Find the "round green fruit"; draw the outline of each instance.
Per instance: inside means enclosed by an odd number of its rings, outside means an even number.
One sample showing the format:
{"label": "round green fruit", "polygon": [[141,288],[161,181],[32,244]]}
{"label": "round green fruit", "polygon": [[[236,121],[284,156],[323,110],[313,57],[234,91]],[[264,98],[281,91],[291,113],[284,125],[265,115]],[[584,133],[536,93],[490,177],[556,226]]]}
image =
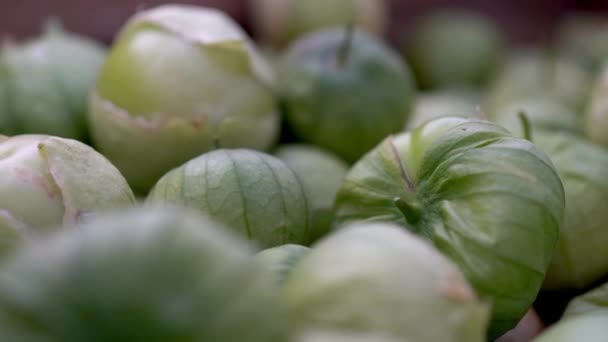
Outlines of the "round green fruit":
{"label": "round green fruit", "polygon": [[295,173],[279,159],[261,152],[243,149],[220,149],[202,155],[169,172],[161,178],[148,195],[148,202],[180,205],[197,209],[266,248],[287,244],[309,244],[311,232],[310,208],[304,188]]}
{"label": "round green fruit", "polygon": [[480,86],[485,84],[500,64],[503,51],[503,39],[498,29],[491,19],[478,13],[466,11],[442,10],[425,16],[415,23],[410,36],[405,43],[403,49],[422,88],[429,89],[469,86]]}
{"label": "round green fruit", "polygon": [[481,297],[493,301],[493,315],[489,338],[496,338],[515,326],[527,311],[539,292],[559,235],[559,226],[564,210],[564,190],[558,174],[547,156],[529,141],[514,137],[501,127],[485,121],[453,117],[434,120],[410,132],[389,137],[353,166],[345,178],[336,200],[335,225],[362,220],[395,223],[426,238],[458,265]]}
{"label": "round green fruit", "polygon": [[313,146],[307,145],[286,145],[279,148],[275,153],[277,157],[285,162],[298,176],[305,190],[312,209],[312,241],[316,241],[328,232],[333,218],[333,207],[336,194],[348,169],[347,164],[333,155]]}
{"label": "round green fruit", "polygon": [[10,138],[0,137],[0,255],[9,247],[18,245],[20,240],[53,231],[60,225],[79,222],[104,211],[133,205],[135,201],[134,196],[125,179],[109,161],[90,147],[76,140],[40,135],[21,135]]}
{"label": "round green fruit", "polygon": [[287,122],[293,130],[301,139],[332,152],[348,162],[354,162],[383,139],[386,135],[400,131],[408,118],[413,103],[414,85],[408,68],[397,54],[380,41],[365,33],[355,30],[334,29],[315,33],[302,38],[293,44],[286,53],[280,67],[280,91]]}
{"label": "round green fruit", "polygon": [[608,148],[608,65],[601,74],[596,82],[584,119],[584,128],[586,136],[593,142]]}
{"label": "round green fruit", "polygon": [[325,29],[352,24],[365,31],[377,35],[381,35],[386,25],[388,12],[388,4],[386,0],[334,0],[330,1],[322,0],[251,0],[252,10],[252,20],[254,28],[260,41],[266,45],[275,46],[280,48],[303,35]]}
{"label": "round green fruit", "polygon": [[253,252],[247,243],[231,235],[214,223],[187,211],[164,208],[147,208],[105,215],[86,224],[70,227],[49,240],[29,244],[5,264],[0,272],[0,340],[25,342],[140,341],[152,342],[169,341],[181,342],[192,341],[263,342],[280,341],[282,325],[270,279],[263,276],[252,260]]}
{"label": "round green fruit", "polygon": [[304,246],[292,244],[288,244],[263,250],[255,255],[254,259],[261,269],[265,269],[269,277],[274,278],[277,285],[282,285],[297,264],[305,255],[309,253],[310,248]]}
{"label": "round green fruit", "polygon": [[553,133],[533,134],[533,141],[537,146],[545,151],[553,162],[565,188],[566,204],[564,216],[560,228],[560,237],[544,282],[543,287],[549,289],[582,289],[592,284],[608,273],[608,253],[604,241],[608,241],[608,228],[605,223],[608,219],[608,179],[605,172],[608,168],[608,151],[590,143],[580,137],[565,135],[558,132]]}
{"label": "round green fruit", "polygon": [[520,115],[525,115],[529,122],[532,133],[532,140],[534,140],[534,133],[539,132],[559,132],[563,134],[577,135],[580,136],[583,134],[582,119],[575,110],[551,98],[535,97],[528,97],[506,102],[488,112],[488,117],[511,132],[514,136],[521,137],[525,137],[524,127]]}
{"label": "round green fruit", "polygon": [[551,55],[545,52],[536,50],[519,50],[511,55],[503,67],[493,80],[489,88],[486,107],[492,109],[511,102],[527,98],[546,98],[570,108],[573,113],[580,113],[587,103],[591,88],[592,82],[591,76],[587,70],[579,64],[563,57]]}
{"label": "round green fruit", "polygon": [[365,224],[361,223],[347,226],[317,243],[308,254],[303,257],[288,276],[283,286],[281,299],[287,316],[294,323],[296,334],[306,337],[303,341],[316,341],[311,336],[326,336],[322,340],[328,341],[327,336],[351,335],[357,340],[375,335],[370,341],[412,341],[429,342],[433,341],[476,342],[485,341],[485,331],[489,314],[489,305],[480,301],[458,268],[429,244],[395,225],[380,223]]}
{"label": "round green fruit", "polygon": [[424,92],[417,95],[412,113],[405,127],[405,130],[411,130],[416,128],[427,122],[437,118],[449,116],[474,117],[482,109],[478,107],[480,102],[479,96],[472,91],[446,91]]}
{"label": "round green fruit", "polygon": [[275,143],[279,128],[279,118],[275,105],[273,73],[244,32],[231,18],[218,10],[182,5],[166,5],[139,12],[127,22],[118,36],[103,67],[94,92],[90,98],[90,119],[94,143],[121,171],[137,192],[144,193],[166,172],[192,158],[212,149],[218,140],[223,147],[244,147],[256,149],[268,149]]}
{"label": "round green fruit", "polygon": [[105,48],[99,43],[88,38],[63,30],[57,22],[50,20],[42,36],[19,44],[10,43],[4,44],[0,53],[0,134],[47,134],[86,141],[89,137],[87,118],[87,100],[89,91],[93,88],[106,54]]}

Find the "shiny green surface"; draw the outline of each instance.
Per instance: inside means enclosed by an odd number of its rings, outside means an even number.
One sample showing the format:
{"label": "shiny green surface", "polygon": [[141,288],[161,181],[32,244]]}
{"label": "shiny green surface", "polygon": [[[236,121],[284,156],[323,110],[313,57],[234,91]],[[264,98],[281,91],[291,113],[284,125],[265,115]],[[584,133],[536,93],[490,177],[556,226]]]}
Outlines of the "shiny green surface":
{"label": "shiny green surface", "polygon": [[490,337],[495,338],[513,327],[526,312],[536,297],[550,262],[558,237],[558,230],[564,209],[564,192],[562,184],[551,162],[543,152],[528,141],[512,137],[506,130],[489,122],[454,117],[434,120],[411,132],[389,137],[357,163],[347,175],[337,197],[335,225],[357,220],[393,222],[432,241],[436,247],[458,264],[480,296],[493,302],[493,312]]}
{"label": "shiny green surface", "polygon": [[[386,135],[400,131],[405,124],[413,104],[414,84],[408,68],[397,54],[382,42],[360,31],[354,31],[352,36],[348,38],[349,33],[343,29],[333,29],[312,34],[299,40],[290,47],[283,59],[280,69],[280,93],[287,122],[300,138],[334,153],[348,162],[354,162],[383,139]],[[352,39],[345,51],[344,49],[345,39]]]}

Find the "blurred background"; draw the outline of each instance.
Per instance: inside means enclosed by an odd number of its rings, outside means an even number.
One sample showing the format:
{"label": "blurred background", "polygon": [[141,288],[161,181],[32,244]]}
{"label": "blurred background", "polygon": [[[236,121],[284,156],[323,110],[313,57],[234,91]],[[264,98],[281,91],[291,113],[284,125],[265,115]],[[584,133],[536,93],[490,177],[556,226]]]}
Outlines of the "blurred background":
{"label": "blurred background", "polygon": [[[11,36],[16,39],[33,35],[39,32],[41,23],[47,16],[52,15],[61,18],[67,28],[95,37],[109,43],[118,29],[136,10],[166,3],[186,3],[217,7],[229,13],[247,29],[251,29],[248,12],[249,0],[157,1],[126,0],[0,0],[0,36]],[[391,2],[389,39],[394,40],[407,32],[408,23],[431,10],[444,7],[455,7],[476,9],[492,17],[503,30],[511,42],[520,43],[533,43],[544,39],[549,31],[557,24],[564,13],[576,11],[588,11],[608,13],[608,1],[604,0],[478,0],[392,0]]]}

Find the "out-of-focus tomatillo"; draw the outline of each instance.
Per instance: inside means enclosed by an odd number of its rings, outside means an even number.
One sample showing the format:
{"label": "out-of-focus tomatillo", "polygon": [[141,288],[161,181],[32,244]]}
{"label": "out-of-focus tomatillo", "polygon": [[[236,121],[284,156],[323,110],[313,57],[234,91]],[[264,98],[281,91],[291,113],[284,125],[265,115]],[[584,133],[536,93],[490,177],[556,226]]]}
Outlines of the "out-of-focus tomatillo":
{"label": "out-of-focus tomatillo", "polygon": [[87,141],[89,137],[87,121],[87,97],[93,87],[106,54],[105,47],[89,38],[63,30],[58,21],[49,19],[44,33],[39,37],[27,41],[21,44],[5,42],[0,53],[0,134],[46,134]]}
{"label": "out-of-focus tomatillo", "polygon": [[313,146],[305,145],[294,145],[283,145],[274,153],[277,157],[285,162],[298,176],[305,190],[311,206],[313,216],[312,225],[312,241],[319,239],[329,231],[333,215],[333,207],[336,194],[348,169],[346,163],[331,154]]}
{"label": "out-of-focus tomatillo", "polygon": [[549,133],[533,133],[533,143],[547,153],[554,164],[565,188],[566,208],[560,228],[560,237],[549,269],[543,284],[545,289],[582,289],[592,284],[608,273],[608,250],[605,243],[608,239],[608,200],[608,178],[606,174],[608,167],[608,151],[587,141],[583,138],[557,132]]}
{"label": "out-of-focus tomatillo", "polygon": [[384,223],[359,223],[348,226],[319,241],[298,263],[288,276],[283,286],[281,299],[287,316],[295,327],[296,341],[406,341],[429,342],[441,341],[462,342],[484,342],[490,307],[480,300],[456,266],[428,243],[398,226]]}
{"label": "out-of-focus tomatillo", "polygon": [[510,56],[490,84],[484,109],[490,112],[501,106],[510,102],[528,98],[543,98],[551,100],[567,107],[574,113],[580,113],[584,108],[588,100],[592,84],[592,78],[588,71],[582,66],[573,61],[558,55],[553,55],[540,50],[530,49],[526,50],[518,50]]}
{"label": "out-of-focus tomatillo", "polygon": [[481,112],[479,95],[475,91],[469,90],[445,90],[441,91],[427,92],[420,93],[416,96],[415,103],[412,113],[404,129],[409,130],[414,129],[428,121],[442,117],[450,116],[471,117],[478,115],[486,115]]}
{"label": "out-of-focus tomatillo", "polygon": [[134,196],[125,179],[109,161],[90,147],[75,140],[41,135],[20,135],[9,138],[0,136],[0,255],[19,244],[20,240],[49,232],[61,225],[78,222],[97,213],[119,207],[134,205]]}
{"label": "out-of-focus tomatillo", "polygon": [[403,45],[404,54],[408,59],[421,87],[431,89],[468,86],[482,86],[487,82],[501,62],[503,51],[503,40],[498,29],[492,20],[476,12],[457,10],[441,10],[430,14],[417,21]]}
{"label": "out-of-focus tomatillo", "polygon": [[348,162],[354,162],[383,139],[386,135],[400,131],[405,124],[411,110],[414,94],[414,83],[408,68],[396,52],[374,37],[355,29],[345,29],[328,30],[307,35],[290,46],[280,65],[280,92],[287,121],[295,133],[302,139],[332,152]]}
{"label": "out-of-focus tomatillo", "polygon": [[481,120],[452,117],[447,117],[431,121],[410,132],[389,137],[354,165],[346,176],[336,199],[335,221],[336,227],[347,222],[365,220],[395,223],[432,241],[434,245],[458,265],[482,298],[488,298],[493,304],[493,314],[489,334],[491,338],[496,338],[515,326],[533,303],[541,287],[557,242],[565,205],[563,185],[552,163],[543,151],[527,140],[516,138],[500,126]]}
{"label": "out-of-focus tomatillo", "polygon": [[278,137],[279,119],[273,92],[274,75],[243,30],[224,13],[214,9],[183,5],[166,5],[139,12],[127,22],[118,36],[103,67],[95,90],[90,99],[90,119],[94,143],[123,173],[136,192],[144,193],[167,171],[204,152],[211,150],[217,140],[224,147],[270,148]]}
{"label": "out-of-focus tomatillo", "polygon": [[304,246],[292,244],[285,244],[287,245],[278,246],[263,250],[255,255],[254,259],[257,265],[263,270],[267,272],[267,276],[275,280],[275,283],[280,286],[285,280],[303,257],[310,252],[310,248]]}
{"label": "out-of-focus tomatillo", "polygon": [[253,261],[253,251],[247,242],[231,234],[216,223],[189,211],[156,207],[118,212],[98,217],[87,223],[66,229],[47,241],[36,241],[28,244],[5,263],[0,273],[0,340],[26,342],[74,342],[93,341],[116,342],[191,342],[195,341],[258,342],[273,342],[286,341],[281,337],[283,325],[271,279],[263,274]]}
{"label": "out-of-focus tomatillo", "polygon": [[150,192],[147,200],[152,203],[164,203],[187,206],[199,210],[266,248],[286,244],[309,244],[311,237],[311,213],[305,190],[296,174],[282,161],[272,156],[258,151],[242,149],[221,149],[209,152],[187,162],[183,165],[172,170],[162,177]]}
{"label": "out-of-focus tomatillo", "polygon": [[253,25],[258,38],[263,44],[280,48],[285,46],[290,42],[303,35],[328,28],[353,24],[362,30],[377,35],[381,35],[386,25],[388,10],[388,1],[382,0],[251,0],[252,16]]}
{"label": "out-of-focus tomatillo", "polygon": [[608,65],[601,74],[596,82],[584,119],[584,128],[586,136],[592,141],[608,149]]}

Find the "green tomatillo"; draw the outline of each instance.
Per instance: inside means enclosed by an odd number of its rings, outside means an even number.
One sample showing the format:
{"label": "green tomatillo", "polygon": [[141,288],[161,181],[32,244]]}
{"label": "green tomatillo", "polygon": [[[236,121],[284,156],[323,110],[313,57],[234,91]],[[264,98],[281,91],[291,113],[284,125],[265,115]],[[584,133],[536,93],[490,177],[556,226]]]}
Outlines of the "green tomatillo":
{"label": "green tomatillo", "polygon": [[475,91],[469,90],[445,90],[441,91],[427,92],[420,93],[416,96],[415,103],[412,113],[405,127],[406,131],[414,129],[428,121],[442,117],[451,116],[470,117],[481,116],[485,115],[479,107],[480,96]]}
{"label": "green tomatillo", "polygon": [[281,299],[286,315],[292,323],[298,341],[405,341],[428,342],[442,341],[459,342],[484,342],[489,315],[489,305],[480,300],[463,275],[454,264],[427,242],[395,225],[384,223],[360,223],[346,226],[318,242],[298,263],[288,276],[282,288]]}
{"label": "green tomatillo", "polygon": [[302,258],[310,252],[310,248],[304,246],[293,244],[285,244],[287,245],[278,246],[263,250],[256,254],[254,258],[256,263],[259,267],[267,272],[267,276],[275,280],[275,283],[279,286],[283,284],[286,279]]}
{"label": "green tomatillo", "polygon": [[316,145],[334,153],[348,162],[354,162],[383,139],[386,135],[400,131],[408,118],[413,102],[414,84],[407,66],[398,55],[382,42],[354,28],[326,30],[306,36],[295,42],[287,51],[280,66],[280,91],[287,122],[296,134],[305,141]]}
{"label": "green tomatillo", "polygon": [[135,201],[134,196],[125,179],[107,159],[90,147],[76,140],[40,135],[20,135],[9,138],[0,136],[0,254],[7,252],[9,247],[17,245],[20,240],[47,233],[61,225],[79,222],[97,213],[120,207],[132,206]]}
{"label": "green tomatillo", "polygon": [[192,341],[261,342],[286,341],[281,337],[283,326],[271,280],[263,275],[253,261],[253,251],[247,242],[231,234],[216,223],[189,211],[160,207],[123,211],[101,216],[85,224],[69,227],[47,241],[33,241],[5,263],[0,273],[0,340],[26,342],[75,342],[90,341],[119,342],[188,342]]}
{"label": "green tomatillo", "polygon": [[404,54],[410,62],[418,81],[422,88],[429,89],[469,86],[477,87],[485,85],[494,72],[500,65],[503,49],[503,39],[496,25],[488,18],[479,13],[460,10],[443,10],[436,12],[432,12],[415,23],[410,36],[406,40],[403,45]]}
{"label": "green tomatillo", "polygon": [[592,78],[588,71],[579,64],[561,56],[544,51],[530,49],[528,50],[517,50],[508,58],[503,67],[494,78],[489,88],[484,109],[491,112],[500,107],[511,102],[527,98],[541,98],[548,99],[567,107],[574,113],[581,113],[587,102],[591,90]]}
{"label": "green tomatillo", "polygon": [[250,0],[252,9],[252,23],[260,41],[265,45],[281,48],[303,35],[325,29],[352,24],[365,31],[377,35],[381,35],[386,25],[388,13],[388,1],[382,0]]}
{"label": "green tomatillo", "polygon": [[166,5],[139,12],[126,23],[116,40],[103,67],[94,92],[90,98],[90,119],[94,143],[123,173],[136,192],[144,193],[167,171],[202,153],[212,149],[218,140],[223,147],[271,148],[277,138],[279,127],[279,118],[275,105],[273,73],[244,32],[233,20],[219,10],[183,5]]}
{"label": "green tomatillo", "polygon": [[105,47],[91,39],[63,30],[57,21],[50,19],[42,36],[19,44],[5,41],[0,52],[0,134],[46,134],[87,141],[89,137],[87,121],[87,100],[89,92],[93,88],[106,54]]}
{"label": "green tomatillo", "polygon": [[434,120],[410,132],[386,138],[383,142],[354,165],[345,178],[336,200],[335,226],[352,221],[370,221],[393,222],[432,241],[435,246],[458,265],[481,297],[492,301],[494,308],[489,338],[496,338],[515,326],[529,308],[539,292],[559,235],[559,227],[564,210],[564,190],[556,170],[547,156],[529,141],[514,137],[501,127],[486,121],[454,117],[447,117]]}
{"label": "green tomatillo", "polygon": [[258,151],[242,149],[220,149],[209,152],[187,162],[183,165],[172,170],[162,177],[150,192],[147,202],[154,203],[165,203],[185,206],[197,209],[266,248],[291,243],[304,245],[309,243],[311,238],[311,217],[310,208],[304,188],[295,173],[279,159]]}
{"label": "green tomatillo", "polygon": [[584,128],[586,136],[593,142],[608,148],[608,64],[596,82],[584,119]]}
{"label": "green tomatillo", "polygon": [[301,181],[309,200],[312,212],[312,241],[319,239],[329,231],[333,215],[333,208],[335,197],[344,177],[348,171],[348,167],[346,163],[333,155],[311,145],[285,145],[276,150],[275,155],[286,163],[298,176]]}
{"label": "green tomatillo", "polygon": [[565,188],[566,208],[560,231],[560,237],[542,288],[555,290],[562,289],[582,289],[592,284],[608,273],[608,249],[604,247],[608,237],[608,228],[605,223],[608,219],[608,179],[605,174],[608,169],[608,151],[587,141],[583,138],[564,134],[559,132],[547,133],[533,133],[533,142],[547,153],[554,164]]}

